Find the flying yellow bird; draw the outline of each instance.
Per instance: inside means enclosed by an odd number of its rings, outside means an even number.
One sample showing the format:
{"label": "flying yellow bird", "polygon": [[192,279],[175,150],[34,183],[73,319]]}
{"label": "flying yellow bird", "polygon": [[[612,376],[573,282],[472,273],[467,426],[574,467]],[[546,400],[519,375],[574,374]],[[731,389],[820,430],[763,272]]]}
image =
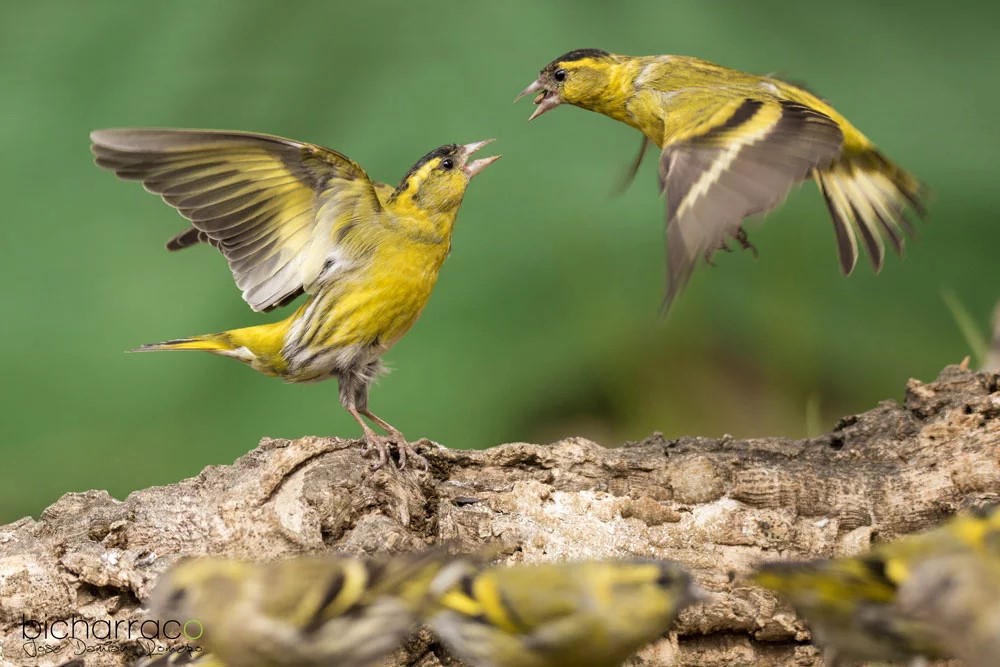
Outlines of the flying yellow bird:
{"label": "flying yellow bird", "polygon": [[827,202],[836,234],[842,273],[851,273],[859,255],[858,234],[876,271],[880,270],[885,256],[884,238],[902,255],[905,236],[914,232],[904,213],[911,208],[923,216],[922,185],[915,178],[884,157],[868,139],[822,99],[797,86],[775,78],[748,74],[691,57],[671,55],[636,57],[613,54],[597,49],[583,49],[570,52],[548,64],[518,98],[534,94],[537,107],[529,121],[565,102],[603,114],[638,129],[645,136],[631,173],[637,169],[649,141],[662,148],[659,166],[661,194],[666,193],[668,271],[664,310],[688,281],[700,256],[709,260],[732,237],[745,248],[752,248],[741,225],[746,217],[778,207],[793,186],[809,177],[815,179]]}
{"label": "flying yellow bird", "polygon": [[[380,358],[415,324],[437,280],[440,267],[449,253],[454,223],[469,181],[500,156],[469,160],[470,156],[492,140],[438,147],[417,161],[396,188],[371,181],[365,171],[348,157],[321,146],[262,134],[205,130],[117,129],[95,131],[90,135],[97,164],[129,180],[137,180],[187,218],[192,226],[166,243],[173,251],[206,241],[224,254],[245,301],[256,311],[269,311],[305,293],[310,297],[290,316],[279,322],[142,346],[139,350],[200,350],[240,360],[258,371],[295,383],[338,378],[340,403],[362,427],[367,451],[378,451],[380,466],[387,462],[389,445],[395,443],[402,468],[408,457],[423,461],[396,429],[368,409],[368,388],[382,369]],[[386,432],[386,436],[376,434],[362,418],[366,416]]]}

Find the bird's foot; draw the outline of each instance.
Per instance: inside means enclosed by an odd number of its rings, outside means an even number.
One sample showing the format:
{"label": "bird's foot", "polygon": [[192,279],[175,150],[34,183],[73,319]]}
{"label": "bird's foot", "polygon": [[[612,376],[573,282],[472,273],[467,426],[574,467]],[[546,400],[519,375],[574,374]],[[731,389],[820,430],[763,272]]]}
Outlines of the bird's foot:
{"label": "bird's foot", "polygon": [[743,250],[751,250],[755,258],[759,257],[759,253],[755,246],[749,241],[745,231],[741,226],[734,237],[739,243]]}
{"label": "bird's foot", "polygon": [[363,455],[367,456],[377,452],[378,460],[373,465],[373,469],[378,470],[391,460],[391,453],[394,444],[397,453],[398,465],[399,470],[404,470],[411,461],[422,467],[426,471],[430,468],[427,459],[416,452],[400,431],[393,430],[386,435],[378,435],[372,432],[366,434]]}
{"label": "bird's foot", "polygon": [[713,262],[712,258],[715,253],[719,251],[723,251],[729,253],[733,251],[723,239],[719,244],[717,248],[706,250],[704,254],[705,263],[713,268],[717,265]]}

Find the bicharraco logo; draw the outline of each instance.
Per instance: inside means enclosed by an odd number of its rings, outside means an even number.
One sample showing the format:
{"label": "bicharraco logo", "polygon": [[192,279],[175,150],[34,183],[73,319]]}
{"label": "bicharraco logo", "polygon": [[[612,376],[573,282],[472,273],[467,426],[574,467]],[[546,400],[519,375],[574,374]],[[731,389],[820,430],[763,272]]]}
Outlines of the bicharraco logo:
{"label": "bicharraco logo", "polygon": [[61,654],[65,656],[80,656],[85,654],[134,652],[137,644],[144,657],[174,652],[200,653],[203,649],[195,643],[205,632],[201,622],[195,619],[181,621],[172,619],[164,621],[149,619],[141,621],[133,620],[92,620],[74,617],[42,622],[22,616],[22,632],[24,656],[32,659]]}

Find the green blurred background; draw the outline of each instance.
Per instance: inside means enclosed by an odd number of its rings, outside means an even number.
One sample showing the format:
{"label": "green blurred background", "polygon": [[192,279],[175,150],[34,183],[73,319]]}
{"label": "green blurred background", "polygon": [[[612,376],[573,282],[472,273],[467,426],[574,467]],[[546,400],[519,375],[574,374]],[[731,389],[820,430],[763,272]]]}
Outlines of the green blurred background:
{"label": "green blurred background", "polygon": [[[998,287],[997,156],[1000,152],[997,6],[914,1],[901,8],[863,0],[822,3],[720,1],[435,3],[231,1],[174,3],[72,2],[5,3],[0,12],[0,119],[5,305],[0,341],[4,354],[0,521],[38,512],[62,493],[103,487],[115,495],[197,474],[205,465],[231,462],[264,436],[357,435],[357,427],[338,405],[336,383],[292,387],[210,355],[125,355],[140,343],[249,325],[284,315],[256,315],[242,302],[222,258],[206,247],[168,255],[162,244],[184,226],[181,217],[133,183],[123,183],[92,165],[86,136],[92,128],[119,126],[209,127],[262,131],[325,144],[354,157],[377,179],[395,182],[420,155],[439,144],[494,137],[505,158],[473,183],[460,216],[452,253],[422,320],[386,359],[397,370],[373,390],[373,407],[412,438],[427,436],[455,449],[583,434],[609,446],[659,430],[668,435],[802,436],[901,392],[908,377],[929,379],[970,352],[939,292],[952,289],[985,332]],[[566,107],[527,125],[531,104],[511,105],[512,98],[553,57],[579,46],[629,53],[683,53],[810,83],[882,147],[932,187],[931,218],[903,262],[894,256],[877,279],[866,263],[848,280],[838,273],[832,229],[816,188],[809,184],[749,233],[762,254],[734,253],[699,271],[663,327],[656,320],[662,289],[662,205],[655,193],[655,160],[648,160],[630,192],[616,199],[608,194],[639,143],[636,132],[597,115]]]}

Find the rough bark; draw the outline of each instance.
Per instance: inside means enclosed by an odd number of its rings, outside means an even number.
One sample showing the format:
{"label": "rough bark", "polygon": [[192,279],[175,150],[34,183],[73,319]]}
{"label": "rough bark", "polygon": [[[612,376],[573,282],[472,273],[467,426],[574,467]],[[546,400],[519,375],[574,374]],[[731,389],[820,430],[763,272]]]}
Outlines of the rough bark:
{"label": "rough bark", "polygon": [[[612,450],[575,437],[548,445],[508,444],[481,451],[456,451],[425,443],[430,471],[372,469],[355,441],[317,438],[266,440],[232,465],[207,467],[199,476],[168,486],[140,490],[119,501],[102,491],[66,494],[37,519],[27,518],[0,528],[0,623],[3,664],[56,664],[74,649],[71,643],[40,639],[35,645],[63,646],[59,656],[32,658],[24,654],[23,618],[44,622],[72,618],[118,621],[134,620],[156,577],[180,556],[206,554],[262,559],[333,550],[359,554],[416,549],[447,540],[458,550],[499,543],[507,561],[643,556],[673,559],[687,564],[712,600],[684,612],[672,635],[642,651],[633,662],[648,666],[820,665],[804,625],[784,602],[745,583],[740,576],[760,560],[856,554],[875,540],[891,539],[938,523],[962,508],[1000,497],[1000,376],[949,366],[934,383],[908,382],[903,405],[887,400],[866,413],[842,419],[829,434],[809,440],[653,437]],[[439,666],[444,652],[423,632],[394,659],[397,665]],[[111,642],[103,647],[123,652],[93,654],[87,665],[121,665],[143,647],[135,642]]]}

